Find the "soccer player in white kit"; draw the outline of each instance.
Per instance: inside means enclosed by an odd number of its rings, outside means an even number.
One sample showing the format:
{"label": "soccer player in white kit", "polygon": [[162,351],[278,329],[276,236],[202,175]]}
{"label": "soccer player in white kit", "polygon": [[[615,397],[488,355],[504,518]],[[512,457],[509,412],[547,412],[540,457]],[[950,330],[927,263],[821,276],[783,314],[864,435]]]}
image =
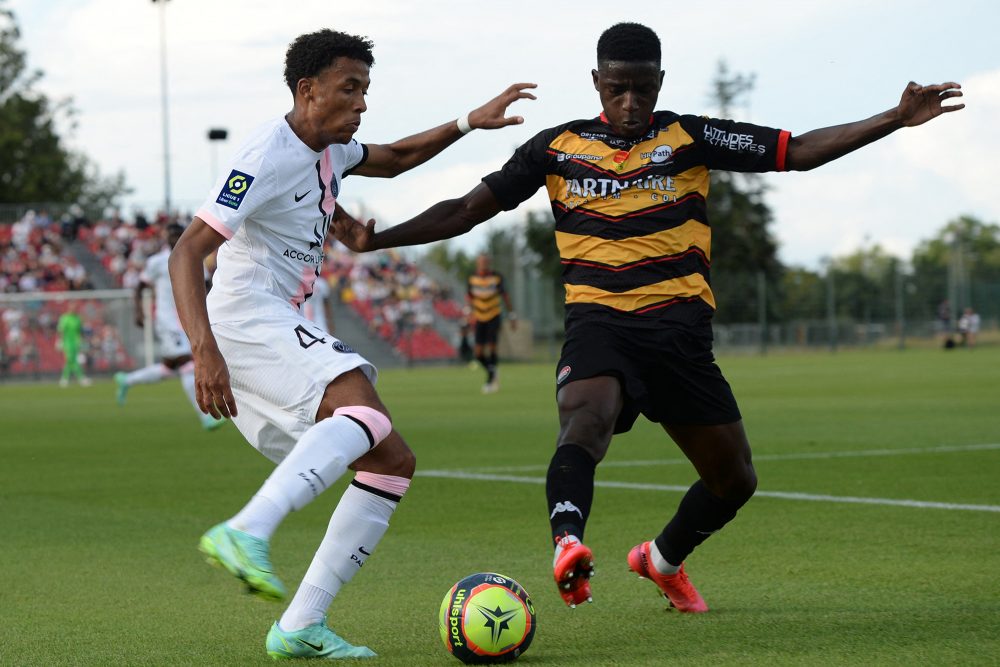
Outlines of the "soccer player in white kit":
{"label": "soccer player in white kit", "polygon": [[[286,53],[285,78],[295,98],[292,111],[261,126],[237,153],[175,247],[169,262],[177,308],[194,353],[197,399],[204,413],[231,418],[249,442],[278,466],[239,513],[209,530],[201,539],[200,549],[264,598],[285,599],[285,587],[274,574],[269,559],[269,538],[288,512],[302,508],[350,468],[356,475],[335,509],[326,534],[290,606],[269,631],[265,645],[271,657],[369,657],[375,654],[365,646],[352,646],[327,628],[325,614],[334,597],[362,566],[382,536],[415,470],[415,456],[392,425],[388,412],[375,390],[376,369],[352,348],[302,317],[300,306],[309,296],[322,266],[324,242],[346,173],[389,178],[425,162],[473,128],[498,128],[524,121],[519,117],[505,117],[507,106],[518,99],[531,98],[531,84],[514,84],[497,97],[460,119],[386,145],[360,144],[352,138],[360,126],[373,58],[369,40],[328,30],[297,37]],[[201,262],[218,247],[218,266],[206,304]]]}
{"label": "soccer player in white kit", "polygon": [[189,341],[183,330],[176,310],[168,268],[168,261],[171,250],[176,244],[184,230],[180,224],[170,224],[164,229],[167,246],[147,259],[135,291],[135,298],[137,314],[136,322],[141,327],[146,325],[141,305],[142,292],[152,288],[155,300],[154,330],[159,346],[161,361],[127,373],[119,372],[114,375],[116,386],[116,399],[120,405],[124,405],[128,391],[133,385],[154,383],[179,376],[183,388],[206,430],[212,430],[222,425],[226,421],[201,412],[195,393],[194,365]]}

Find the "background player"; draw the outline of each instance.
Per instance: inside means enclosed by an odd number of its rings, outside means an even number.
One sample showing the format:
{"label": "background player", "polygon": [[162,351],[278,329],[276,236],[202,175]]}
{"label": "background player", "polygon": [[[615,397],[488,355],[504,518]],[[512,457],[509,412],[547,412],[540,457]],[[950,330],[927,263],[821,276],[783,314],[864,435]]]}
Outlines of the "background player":
{"label": "background player", "polygon": [[592,79],[604,109],[598,118],[574,121],[541,132],[518,149],[505,165],[462,198],[440,202],[411,220],[376,234],[373,221],[337,220],[336,236],[355,250],[369,250],[441,240],[461,234],[504,210],[512,210],[545,185],[551,201],[566,290],[566,338],[556,377],[560,430],[546,485],[551,530],[555,541],[554,576],[564,599],[571,607],[589,598],[594,556],[582,541],[593,498],[595,468],[607,452],[613,434],[629,430],[640,412],[663,428],[692,463],[699,477],[682,499],[676,513],[656,539],[639,544],[627,555],[630,569],[654,581],[673,606],[684,612],[706,612],[708,607],[685,575],[683,561],[703,540],[723,527],[755,492],[757,480],[739,410],[729,386],[714,362],[710,321],[716,304],[709,283],[711,233],[705,207],[710,169],[752,172],[812,169],[892,133],[965,106],[941,104],[961,94],[956,83],[926,86],[908,83],[897,106],[864,120],[792,136],[789,132],[731,121],[654,110],[663,79],[659,40],[652,30],[634,22],[611,27],[600,36]]}
{"label": "background player", "polygon": [[124,405],[128,391],[133,385],[159,382],[169,378],[179,377],[183,388],[205,429],[212,430],[222,425],[226,421],[201,412],[195,393],[195,382],[194,367],[190,344],[182,328],[175,305],[168,267],[169,254],[185,230],[180,224],[169,224],[164,231],[166,245],[162,250],[147,259],[134,294],[137,326],[144,327],[145,321],[142,305],[142,295],[146,289],[152,290],[155,300],[154,313],[155,331],[161,355],[161,361],[128,373],[121,372],[115,373],[116,397],[119,404]]}
{"label": "background player", "polygon": [[[357,472],[335,509],[326,534],[292,602],[267,635],[266,646],[271,657],[367,657],[375,654],[369,648],[350,645],[327,628],[325,614],[334,597],[362,566],[380,540],[414,472],[415,456],[392,426],[388,412],[375,390],[376,368],[345,344],[303,317],[299,307],[309,297],[323,262],[323,245],[345,174],[391,177],[424,163],[474,127],[500,128],[523,120],[503,115],[511,102],[534,96],[524,90],[532,84],[516,84],[465,117],[386,145],[360,144],[352,138],[360,127],[373,59],[369,40],[324,29],[295,39],[286,53],[285,79],[293,95],[293,110],[259,128],[238,152],[171,254],[170,271],[182,322],[193,346],[198,403],[210,415],[230,417],[250,443],[278,465],[256,494],[234,517],[210,529],[201,539],[200,549],[263,596],[282,600],[286,591],[269,562],[269,538],[289,511],[302,508],[350,468]],[[218,247],[218,263],[207,305],[201,262]]]}
{"label": "background player", "polygon": [[64,355],[64,365],[59,383],[61,387],[68,387],[71,376],[75,377],[81,386],[89,386],[93,383],[84,373],[79,361],[81,351],[83,331],[83,324],[74,302],[69,302],[64,312],[57,321],[57,332],[59,336],[57,345]]}
{"label": "background player", "polygon": [[474,328],[474,340],[473,355],[487,372],[486,381],[482,388],[482,393],[495,393],[499,388],[497,373],[498,360],[497,345],[502,322],[501,300],[506,308],[512,326],[516,326],[516,318],[502,275],[492,269],[490,256],[482,252],[476,259],[476,271],[467,279],[467,299]]}

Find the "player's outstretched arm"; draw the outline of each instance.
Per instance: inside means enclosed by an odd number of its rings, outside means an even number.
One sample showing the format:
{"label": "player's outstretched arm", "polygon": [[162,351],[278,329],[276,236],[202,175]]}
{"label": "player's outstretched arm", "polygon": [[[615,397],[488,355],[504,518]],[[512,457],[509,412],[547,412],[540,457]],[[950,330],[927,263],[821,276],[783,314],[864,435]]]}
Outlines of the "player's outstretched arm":
{"label": "player's outstretched arm", "polygon": [[355,219],[338,207],[332,225],[334,236],[354,252],[363,252],[401,246],[422,244],[455,237],[461,235],[500,212],[501,208],[491,190],[485,184],[481,183],[463,197],[439,202],[414,218],[379,232],[375,232],[375,220],[371,219],[364,223]]}
{"label": "player's outstretched arm", "polygon": [[195,366],[196,399],[201,410],[215,418],[236,416],[237,410],[230,383],[228,369],[210,327],[205,300],[204,259],[226,241],[224,237],[199,218],[195,217],[171,252],[168,265],[177,312],[185,332],[190,340]]}
{"label": "player's outstretched arm", "polygon": [[533,83],[514,83],[499,95],[467,115],[468,128],[461,129],[458,121],[451,121],[442,125],[388,144],[367,144],[368,156],[365,162],[351,173],[373,177],[392,177],[415,167],[432,158],[460,138],[471,129],[495,129],[523,123],[523,116],[506,116],[507,109],[514,102],[521,99],[537,99],[529,90],[537,86]]}
{"label": "player's outstretched arm", "polygon": [[954,82],[923,86],[910,81],[904,91],[899,103],[896,107],[861,121],[814,130],[790,139],[786,159],[787,169],[803,171],[815,168],[886,136],[899,128],[917,126],[945,113],[957,111],[964,108],[964,104],[943,105],[946,100],[962,96],[961,86]]}

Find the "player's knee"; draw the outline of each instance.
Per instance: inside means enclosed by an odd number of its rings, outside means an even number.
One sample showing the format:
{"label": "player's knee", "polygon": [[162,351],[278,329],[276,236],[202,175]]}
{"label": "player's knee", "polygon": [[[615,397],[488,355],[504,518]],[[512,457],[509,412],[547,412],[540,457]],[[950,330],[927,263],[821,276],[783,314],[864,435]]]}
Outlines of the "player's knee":
{"label": "player's knee", "polygon": [[752,464],[747,463],[714,480],[704,480],[710,491],[717,496],[731,502],[745,503],[753,496],[757,488],[758,480]]}
{"label": "player's knee", "polygon": [[597,461],[601,460],[605,454],[613,433],[614,421],[609,415],[584,407],[570,412],[562,421],[564,426],[560,429],[559,444],[571,443],[576,444],[587,450]]}
{"label": "player's knee", "polygon": [[333,414],[346,417],[355,422],[364,429],[370,440],[372,448],[382,442],[392,431],[392,423],[387,415],[369,406],[355,405],[337,408]]}
{"label": "player's knee", "polygon": [[416,456],[396,431],[392,431],[377,448],[373,449],[349,466],[357,472],[367,472],[382,475],[388,475],[407,479],[412,478],[416,468]]}

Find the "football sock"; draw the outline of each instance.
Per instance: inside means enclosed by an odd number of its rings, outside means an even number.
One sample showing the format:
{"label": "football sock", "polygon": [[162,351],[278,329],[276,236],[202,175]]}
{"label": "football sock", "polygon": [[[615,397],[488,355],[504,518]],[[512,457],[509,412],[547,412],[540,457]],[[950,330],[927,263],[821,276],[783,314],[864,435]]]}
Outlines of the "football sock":
{"label": "football sock", "polygon": [[363,565],[387,530],[390,517],[411,481],[405,478],[359,472],[344,493],[332,516],[326,533],[302,582],[291,603],[279,621],[280,627],[286,631],[294,631],[322,621],[330,604],[344,584],[348,583]]}
{"label": "football sock", "polygon": [[671,564],[681,564],[694,549],[712,534],[719,530],[734,517],[739,509],[749,498],[738,501],[722,499],[711,493],[700,479],[688,491],[682,499],[675,515],[655,540],[656,547],[664,559]]}
{"label": "football sock", "polygon": [[570,534],[556,540],[555,550],[553,557],[553,567],[554,567],[563,550],[571,546],[581,543],[579,538],[574,535]]}
{"label": "football sock", "polygon": [[565,534],[575,535],[582,540],[586,523],[592,504],[594,489],[595,460],[580,446],[573,444],[565,444],[557,447],[549,465],[546,482],[546,492],[550,517],[550,523],[553,539],[557,540]]}
{"label": "football sock", "polygon": [[496,375],[498,360],[497,352],[494,352],[486,357],[486,368],[488,375],[488,382],[494,382],[496,379]]}
{"label": "football sock", "polygon": [[130,386],[138,384],[155,383],[163,380],[171,376],[173,372],[161,363],[156,363],[128,373],[125,377],[125,384]]}
{"label": "football sock", "polygon": [[680,565],[675,565],[668,562],[661,554],[654,539],[650,544],[650,555],[653,566],[660,574],[668,575],[677,573],[680,569]]}
{"label": "football sock", "polygon": [[260,539],[269,540],[274,531],[287,514],[272,501],[258,493],[253,497],[241,511],[227,522],[230,527],[249,534]]}
{"label": "football sock", "polygon": [[372,441],[367,430],[358,422],[344,415],[336,415],[319,421],[308,429],[285,459],[278,465],[259,490],[257,496],[268,500],[279,512],[274,513],[265,505],[252,501],[228,522],[231,527],[266,539],[289,512],[303,508],[344,473],[348,465],[371,449]]}

